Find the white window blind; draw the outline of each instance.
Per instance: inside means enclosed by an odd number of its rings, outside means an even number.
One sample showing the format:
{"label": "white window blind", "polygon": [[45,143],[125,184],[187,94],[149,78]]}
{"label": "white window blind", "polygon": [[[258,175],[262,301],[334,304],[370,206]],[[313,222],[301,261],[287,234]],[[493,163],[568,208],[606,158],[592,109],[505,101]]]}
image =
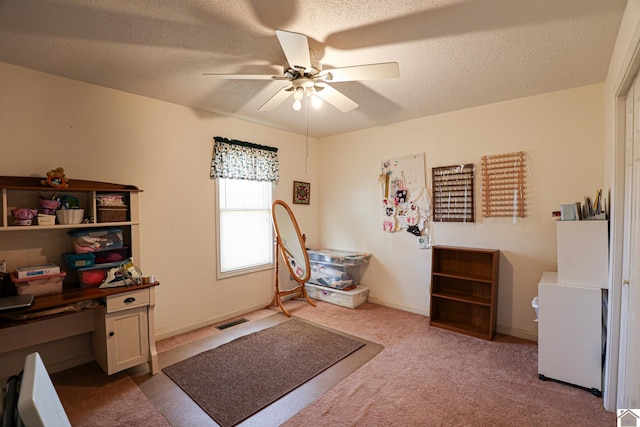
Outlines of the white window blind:
{"label": "white window blind", "polygon": [[273,264],[273,234],[271,221],[272,183],[255,181],[218,178],[219,230],[219,269],[221,274],[249,270]]}

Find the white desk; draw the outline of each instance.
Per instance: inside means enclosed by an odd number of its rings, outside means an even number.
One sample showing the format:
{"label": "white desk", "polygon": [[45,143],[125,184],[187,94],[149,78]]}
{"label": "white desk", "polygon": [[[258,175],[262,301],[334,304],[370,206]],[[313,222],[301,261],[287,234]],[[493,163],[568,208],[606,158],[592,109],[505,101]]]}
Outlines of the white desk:
{"label": "white desk", "polygon": [[59,294],[35,297],[35,304],[31,308],[15,313],[28,313],[66,306],[77,302],[95,299],[103,303],[99,307],[42,318],[20,321],[11,321],[1,320],[0,325],[0,361],[4,353],[85,333],[92,332],[92,345],[94,358],[109,375],[119,371],[148,362],[152,374],[156,374],[159,370],[154,332],[155,287],[157,283],[104,289],[90,288],[66,290]]}

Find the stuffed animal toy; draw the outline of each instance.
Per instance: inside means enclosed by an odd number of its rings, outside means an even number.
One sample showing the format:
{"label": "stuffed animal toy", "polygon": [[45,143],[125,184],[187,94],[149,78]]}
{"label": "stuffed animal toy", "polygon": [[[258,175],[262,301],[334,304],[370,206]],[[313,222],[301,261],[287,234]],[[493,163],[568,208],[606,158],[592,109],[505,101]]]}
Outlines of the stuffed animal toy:
{"label": "stuffed animal toy", "polygon": [[41,181],[41,185],[48,185],[57,188],[64,188],[69,187],[68,180],[65,174],[64,168],[60,167],[51,170],[46,173],[47,177]]}
{"label": "stuffed animal toy", "polygon": [[28,208],[16,208],[11,211],[15,219],[15,225],[21,225],[26,226],[32,224],[32,220],[37,216],[37,210]]}

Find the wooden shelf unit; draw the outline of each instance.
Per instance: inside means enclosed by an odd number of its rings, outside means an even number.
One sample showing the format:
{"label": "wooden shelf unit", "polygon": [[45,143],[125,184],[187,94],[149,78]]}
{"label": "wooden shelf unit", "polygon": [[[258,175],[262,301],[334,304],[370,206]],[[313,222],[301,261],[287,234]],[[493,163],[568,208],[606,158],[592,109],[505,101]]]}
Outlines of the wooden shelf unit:
{"label": "wooden shelf unit", "polygon": [[[27,315],[68,306],[81,301],[96,300],[103,304],[98,309],[71,311],[31,318],[27,320],[0,320],[0,361],[5,353],[92,331],[94,357],[107,373],[111,374],[148,361],[152,375],[159,371],[155,344],[154,327],[155,288],[159,283],[103,289],[80,286],[74,271],[64,267],[62,253],[74,251],[68,231],[87,228],[96,229],[117,227],[122,230],[124,247],[136,263],[140,261],[140,225],[138,196],[141,191],[137,186],[71,179],[67,188],[57,188],[41,185],[42,177],[22,177],[0,176],[0,259],[6,259],[10,271],[19,265],[30,265],[42,263],[54,263],[62,266],[62,270],[68,270],[61,294],[36,296],[34,305],[29,309],[14,313]],[[27,207],[39,210],[40,193],[72,196],[77,199],[89,222],[80,224],[32,225],[26,226],[14,225],[11,210],[17,207]],[[98,197],[109,194],[121,195],[126,205],[126,216],[123,221],[99,221]],[[5,291],[0,288],[0,297]]]}
{"label": "wooden shelf unit", "polygon": [[[141,190],[134,186],[82,180],[71,180],[67,188],[57,188],[40,185],[42,178],[34,177],[18,177],[0,176],[1,201],[0,206],[0,231],[18,231],[37,230],[90,228],[90,227],[139,225],[139,219],[137,197]],[[85,211],[85,217],[91,217],[90,223],[76,224],[58,224],[47,226],[34,225],[26,226],[14,225],[11,213],[12,209],[18,207],[27,207],[39,210],[38,197],[40,193],[50,194],[55,193],[59,195],[69,195],[77,198],[81,206]],[[97,211],[96,200],[98,196],[104,194],[119,194],[123,196],[128,208],[126,221],[118,222],[99,222],[96,215]]]}
{"label": "wooden shelf unit", "polygon": [[430,317],[430,325],[485,339],[492,340],[495,335],[496,328],[497,298],[499,267],[499,250],[442,246],[434,246],[432,252],[431,310]]}

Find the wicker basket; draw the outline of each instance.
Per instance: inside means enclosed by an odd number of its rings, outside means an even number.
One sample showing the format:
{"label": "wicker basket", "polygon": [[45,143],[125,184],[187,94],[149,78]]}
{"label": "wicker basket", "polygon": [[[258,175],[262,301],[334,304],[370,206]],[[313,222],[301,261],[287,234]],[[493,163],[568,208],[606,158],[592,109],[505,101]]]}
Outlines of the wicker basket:
{"label": "wicker basket", "polygon": [[61,209],[56,211],[56,216],[59,224],[78,224],[82,223],[84,216],[84,209]]}
{"label": "wicker basket", "polygon": [[97,207],[97,223],[116,222],[125,222],[127,219],[127,214],[128,210],[126,206],[119,206],[115,207]]}

